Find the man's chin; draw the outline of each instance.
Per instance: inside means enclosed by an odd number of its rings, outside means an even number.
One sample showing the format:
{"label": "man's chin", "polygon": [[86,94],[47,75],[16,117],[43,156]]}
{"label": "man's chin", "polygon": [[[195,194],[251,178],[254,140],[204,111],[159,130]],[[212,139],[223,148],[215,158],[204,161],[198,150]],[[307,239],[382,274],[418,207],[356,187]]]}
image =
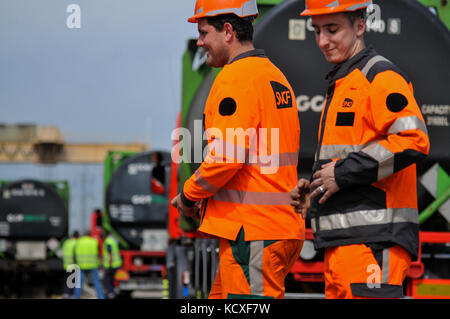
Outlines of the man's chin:
{"label": "man's chin", "polygon": [[206,63],[208,66],[215,67],[215,62],[211,57],[208,53],[208,55],[206,61]]}
{"label": "man's chin", "polygon": [[329,56],[325,55],[325,60],[326,58],[327,62],[334,64],[339,64],[343,62],[343,60],[338,57],[334,56]]}
{"label": "man's chin", "polygon": [[207,65],[211,67],[218,68],[222,67],[226,64],[222,63],[221,63],[217,61],[211,60],[212,61],[207,60],[206,63]]}

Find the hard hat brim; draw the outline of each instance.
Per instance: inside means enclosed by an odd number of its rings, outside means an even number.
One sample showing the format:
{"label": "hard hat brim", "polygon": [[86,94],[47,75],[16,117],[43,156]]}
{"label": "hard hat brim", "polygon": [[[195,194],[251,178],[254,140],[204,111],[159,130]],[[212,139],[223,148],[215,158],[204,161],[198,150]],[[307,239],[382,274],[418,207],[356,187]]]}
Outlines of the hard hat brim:
{"label": "hard hat brim", "polygon": [[314,9],[305,9],[302,13],[301,11],[300,16],[307,16],[322,15],[338,13],[355,11],[356,10],[365,8],[372,4],[372,0],[369,0],[362,3],[351,5],[343,6],[343,5],[335,7],[318,8]]}
{"label": "hard hat brim", "polygon": [[204,18],[207,17],[201,14],[196,14],[198,15],[195,15],[187,19],[188,22],[193,23],[198,23],[198,21],[200,18]]}
{"label": "hard hat brim", "polygon": [[254,17],[255,20],[258,16],[258,12],[257,14],[251,14],[244,16],[239,16],[237,15],[233,12],[223,12],[214,15],[210,15],[201,13],[193,16],[187,19],[188,22],[193,23],[198,23],[198,20],[202,18],[214,17],[215,16],[227,14],[234,14],[240,18]]}
{"label": "hard hat brim", "polygon": [[337,7],[335,8],[331,8],[313,9],[306,9],[302,12],[301,12],[300,16],[306,16],[323,15],[337,13],[345,12],[349,12],[350,11],[342,10],[342,8]]}

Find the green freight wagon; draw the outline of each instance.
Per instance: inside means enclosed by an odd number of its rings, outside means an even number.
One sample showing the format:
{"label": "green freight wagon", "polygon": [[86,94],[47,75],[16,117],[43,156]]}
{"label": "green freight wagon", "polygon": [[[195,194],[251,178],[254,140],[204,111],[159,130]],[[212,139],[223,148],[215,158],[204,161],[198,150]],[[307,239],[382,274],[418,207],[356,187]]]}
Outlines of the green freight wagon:
{"label": "green freight wagon", "polygon": [[14,295],[18,297],[39,293],[28,290],[32,287],[38,287],[48,295],[55,293],[60,293],[64,283],[65,273],[62,266],[61,251],[61,243],[68,235],[68,213],[70,194],[68,181],[55,181],[43,182],[35,180],[27,179],[26,180],[12,181],[4,180],[0,181],[0,270],[1,282],[0,293],[6,296]]}

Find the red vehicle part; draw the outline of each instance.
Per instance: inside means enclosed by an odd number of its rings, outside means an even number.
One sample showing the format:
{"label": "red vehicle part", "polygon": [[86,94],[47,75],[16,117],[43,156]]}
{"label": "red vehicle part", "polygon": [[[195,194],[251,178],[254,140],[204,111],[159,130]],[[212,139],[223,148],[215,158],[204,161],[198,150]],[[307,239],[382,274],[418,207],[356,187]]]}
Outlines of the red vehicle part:
{"label": "red vehicle part", "polygon": [[102,214],[103,214],[100,210],[96,209],[98,210],[94,210],[91,215],[91,235],[98,240],[100,240],[100,235],[102,228]]}
{"label": "red vehicle part", "polygon": [[[178,167],[179,169],[178,161],[178,157],[174,158],[174,156],[179,156],[180,149],[179,148],[179,139],[176,139],[173,146],[171,170],[169,192],[168,196],[169,202],[178,194]],[[169,203],[168,218],[168,230],[170,239],[176,239],[182,237],[184,233],[179,226],[179,220],[180,216],[178,210]],[[180,129],[181,116],[180,112],[177,117],[176,129]]]}
{"label": "red vehicle part", "polygon": [[425,268],[421,258],[422,252],[422,244],[426,243],[437,244],[450,244],[450,233],[446,232],[430,232],[420,231],[420,243],[418,260],[411,263],[411,267],[407,276],[407,295],[414,298],[427,299],[450,299],[450,279],[436,279],[420,278],[423,276]]}
{"label": "red vehicle part", "polygon": [[[296,281],[309,282],[321,282],[325,280],[323,275],[324,269],[324,265],[323,261],[304,261],[299,257],[293,266],[290,272],[293,276]],[[311,229],[307,228],[305,231],[305,240],[309,240],[312,241],[314,237]]]}
{"label": "red vehicle part", "polygon": [[160,272],[164,272],[164,265],[160,264],[146,264],[144,263],[140,264],[136,262],[135,258],[141,258],[144,260],[150,257],[156,257],[165,258],[165,251],[158,252],[154,251],[146,251],[126,250],[122,250],[120,253],[123,260],[123,264],[121,268],[123,271],[132,272],[146,272],[151,271]]}

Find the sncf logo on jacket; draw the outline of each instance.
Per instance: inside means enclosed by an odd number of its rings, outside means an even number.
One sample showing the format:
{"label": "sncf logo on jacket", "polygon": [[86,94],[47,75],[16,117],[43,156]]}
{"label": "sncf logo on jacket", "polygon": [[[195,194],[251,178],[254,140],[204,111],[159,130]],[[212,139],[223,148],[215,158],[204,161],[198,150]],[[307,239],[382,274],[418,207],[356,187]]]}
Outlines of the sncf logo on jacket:
{"label": "sncf logo on jacket", "polygon": [[277,82],[274,81],[270,81],[271,85],[275,95],[276,105],[277,103],[277,108],[287,108],[292,107],[292,100],[291,91],[285,86]]}
{"label": "sncf logo on jacket", "polygon": [[353,100],[349,98],[345,98],[344,102],[343,103],[343,107],[352,107],[353,105]]}

